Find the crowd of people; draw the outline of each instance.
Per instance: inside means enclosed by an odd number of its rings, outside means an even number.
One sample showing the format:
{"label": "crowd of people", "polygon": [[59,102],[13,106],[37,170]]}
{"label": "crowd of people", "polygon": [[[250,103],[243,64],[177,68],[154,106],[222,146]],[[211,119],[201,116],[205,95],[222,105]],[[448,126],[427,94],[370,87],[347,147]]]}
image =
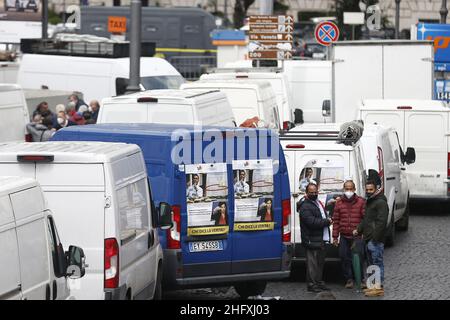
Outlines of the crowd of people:
{"label": "crowd of people", "polygon": [[61,104],[56,105],[55,112],[51,111],[47,102],[44,101],[38,104],[32,115],[31,122],[27,124],[26,128],[31,137],[32,142],[42,142],[50,140],[50,139],[56,131],[69,126],[95,124],[97,121],[100,105],[97,100],[91,100],[88,106],[86,102],[79,98],[77,94],[73,94],[69,96],[67,105]]}
{"label": "crowd of people", "polygon": [[[305,186],[306,194],[297,204],[297,211],[300,217],[300,222],[302,243],[306,252],[306,271],[307,291],[312,292],[318,292],[329,291],[323,280],[323,275],[326,252],[326,243],[331,243],[338,248],[341,262],[343,275],[346,281],[345,288],[352,289],[357,281],[367,297],[384,296],[384,269],[383,256],[389,210],[386,197],[383,195],[380,178],[372,178],[365,183],[365,198],[356,194],[355,184],[352,180],[344,181],[342,195],[324,204],[318,198],[318,185],[314,182],[310,182]],[[374,281],[368,281],[375,274],[367,271],[378,269],[378,275],[374,276]],[[332,216],[328,215],[327,211],[333,212]],[[329,231],[332,225],[332,232]]]}

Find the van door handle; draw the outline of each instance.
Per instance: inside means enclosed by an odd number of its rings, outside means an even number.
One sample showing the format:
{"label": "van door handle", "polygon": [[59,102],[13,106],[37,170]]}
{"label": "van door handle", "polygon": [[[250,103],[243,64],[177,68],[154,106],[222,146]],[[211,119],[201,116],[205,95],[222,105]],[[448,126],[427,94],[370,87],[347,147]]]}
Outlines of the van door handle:
{"label": "van door handle", "polygon": [[149,249],[154,245],[155,239],[154,232],[155,231],[151,230],[148,235],[148,249]]}
{"label": "van door handle", "polygon": [[50,284],[47,284],[46,287],[45,300],[50,300]]}
{"label": "van door handle", "polygon": [[401,168],[402,171],[406,171],[406,168],[404,167]]}
{"label": "van door handle", "polygon": [[53,300],[56,300],[57,296],[57,284],[56,280],[53,280]]}

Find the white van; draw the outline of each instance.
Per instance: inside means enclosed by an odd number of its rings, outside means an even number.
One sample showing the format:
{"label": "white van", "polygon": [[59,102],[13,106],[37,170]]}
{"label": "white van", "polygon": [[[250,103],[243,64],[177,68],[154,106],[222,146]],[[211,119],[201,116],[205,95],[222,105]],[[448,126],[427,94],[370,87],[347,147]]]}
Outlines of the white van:
{"label": "white van", "polygon": [[[280,135],[280,142],[283,149],[287,164],[292,198],[291,203],[291,238],[294,244],[294,260],[301,260],[305,259],[305,251],[301,244],[300,223],[296,205],[305,194],[305,189],[311,178],[319,187],[319,200],[326,204],[335,196],[342,195],[343,185],[346,180],[351,179],[355,182],[356,193],[361,196],[365,194],[365,182],[366,174],[362,149],[359,141],[355,139],[351,144],[341,142],[338,136],[340,129],[340,124],[306,124],[296,127]],[[331,245],[327,245],[327,260],[339,261],[337,250]]]}
{"label": "white van", "polygon": [[416,161],[408,166],[406,170],[411,199],[437,199],[450,201],[450,109],[444,102],[435,100],[399,100],[363,100],[359,109],[359,115],[365,124],[376,123],[385,126],[393,127],[397,131],[400,145],[406,152],[406,157],[413,152],[409,151],[405,147],[411,147],[415,149]]}
{"label": "white van", "polygon": [[103,99],[98,118],[97,123],[153,123],[176,124],[191,124],[209,126],[218,126],[235,127],[236,125],[230,105],[225,94],[217,90],[213,91],[203,90],[152,90],[116,97]]}
{"label": "white van", "polygon": [[275,93],[269,81],[247,80],[238,81],[232,80],[201,80],[181,85],[180,89],[198,89],[219,90],[226,93],[238,126],[246,120],[257,116],[264,124],[264,126],[275,129],[280,129],[280,123]]}
{"label": "white van", "polygon": [[139,147],[131,144],[92,142],[47,142],[45,143],[16,143],[0,145],[0,175],[10,174],[36,178],[42,187],[48,201],[48,205],[58,223],[62,243],[76,243],[84,248],[87,266],[85,278],[74,280],[70,285],[71,293],[78,299],[133,299],[161,297],[162,252],[156,228],[158,219],[151,197],[143,155]]}
{"label": "white van", "polygon": [[67,277],[78,278],[84,276],[84,254],[82,249],[71,245],[68,252],[64,252],[52,214],[48,208],[41,188],[35,179],[10,176],[0,177],[0,264],[2,268],[0,275],[0,300],[57,300],[69,298],[69,289],[67,283]]}
{"label": "white van", "polygon": [[[105,58],[36,54],[23,54],[19,70],[18,82],[24,89],[39,89],[44,86],[52,90],[65,90],[82,92],[86,103],[94,99],[100,101],[104,98],[124,94],[128,85],[130,60],[126,58]],[[156,89],[177,89],[184,80],[180,73],[166,60],[152,57],[141,57],[140,64],[141,86],[143,90]]]}
{"label": "white van", "polygon": [[200,80],[245,80],[249,79],[269,81],[275,93],[281,123],[287,122],[294,122],[294,118],[293,114],[294,108],[291,98],[291,94],[287,78],[280,68],[241,68],[231,69],[228,68],[224,69],[214,69],[211,73],[203,74],[200,78]]}
{"label": "white van", "polygon": [[[405,155],[400,145],[397,132],[392,128],[376,125],[366,124],[364,127],[364,132],[360,140],[363,151],[364,159],[366,170],[372,169],[378,172],[381,179],[382,185],[388,204],[390,212],[391,226],[395,226],[401,230],[407,230],[409,223],[409,193],[408,182],[406,174],[406,165],[413,163],[415,159],[413,149],[409,148],[409,153]],[[393,245],[395,237],[395,228],[390,227],[386,245]]]}
{"label": "white van", "polygon": [[20,86],[12,84],[0,84],[0,142],[13,141],[31,141],[31,136],[27,138],[26,125],[30,120],[24,93]]}

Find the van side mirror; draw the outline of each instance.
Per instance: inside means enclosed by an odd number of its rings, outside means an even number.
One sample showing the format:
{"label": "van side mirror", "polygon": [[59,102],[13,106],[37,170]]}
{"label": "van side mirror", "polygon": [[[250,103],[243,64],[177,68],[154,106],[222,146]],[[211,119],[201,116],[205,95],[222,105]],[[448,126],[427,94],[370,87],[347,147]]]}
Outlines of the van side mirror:
{"label": "van side mirror", "polygon": [[329,100],[324,100],[322,104],[322,114],[324,117],[328,117],[331,116],[331,101]]}
{"label": "van side mirror", "polygon": [[405,161],[408,165],[409,164],[415,163],[416,157],[415,149],[411,147],[408,147],[406,151],[405,157]]}
{"label": "van side mirror", "polygon": [[172,227],[173,226],[172,217],[172,209],[170,205],[169,204],[165,202],[161,202],[158,208],[159,218],[159,224],[158,226],[162,229],[168,229]]}
{"label": "van side mirror", "polygon": [[75,246],[70,246],[68,251],[66,253],[67,263],[68,267],[65,275],[71,279],[79,279],[85,275],[85,255],[83,249],[79,247]]}
{"label": "van side mirror", "polygon": [[302,109],[296,108],[294,111],[294,123],[297,124],[304,124],[303,113]]}

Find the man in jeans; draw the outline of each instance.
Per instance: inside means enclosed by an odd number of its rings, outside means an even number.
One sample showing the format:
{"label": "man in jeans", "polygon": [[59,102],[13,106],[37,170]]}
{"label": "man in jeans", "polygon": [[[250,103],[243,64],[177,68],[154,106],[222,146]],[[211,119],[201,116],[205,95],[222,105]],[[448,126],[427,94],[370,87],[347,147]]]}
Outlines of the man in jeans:
{"label": "man in jeans", "polygon": [[363,261],[362,256],[363,247],[361,239],[356,238],[353,236],[353,232],[362,221],[365,211],[365,200],[355,193],[356,189],[355,184],[352,180],[349,180],[344,183],[344,195],[336,201],[332,218],[333,218],[333,245],[338,246],[344,276],[346,281],[345,288],[352,289],[354,285],[354,276],[352,264],[352,246],[355,246],[360,251],[360,261]]}
{"label": "man in jeans", "polygon": [[314,292],[329,291],[323,280],[323,272],[325,260],[325,242],[330,242],[330,236],[329,227],[332,223],[331,219],[327,217],[324,206],[318,199],[318,189],[317,185],[313,183],[309,183],[306,187],[306,196],[304,200],[297,203],[297,210],[300,216],[300,220],[302,244],[305,248],[306,252],[306,265],[307,291]]}
{"label": "man in jeans", "polygon": [[383,286],[384,276],[384,265],[383,261],[384,247],[384,242],[389,211],[386,197],[382,194],[382,190],[377,188],[376,182],[369,180],[366,184],[366,204],[365,215],[362,221],[353,232],[354,237],[361,234],[367,245],[368,256],[369,264],[378,266],[380,271],[381,283],[377,284],[374,286],[365,290],[365,295],[370,297],[377,296],[384,296],[384,290]]}

